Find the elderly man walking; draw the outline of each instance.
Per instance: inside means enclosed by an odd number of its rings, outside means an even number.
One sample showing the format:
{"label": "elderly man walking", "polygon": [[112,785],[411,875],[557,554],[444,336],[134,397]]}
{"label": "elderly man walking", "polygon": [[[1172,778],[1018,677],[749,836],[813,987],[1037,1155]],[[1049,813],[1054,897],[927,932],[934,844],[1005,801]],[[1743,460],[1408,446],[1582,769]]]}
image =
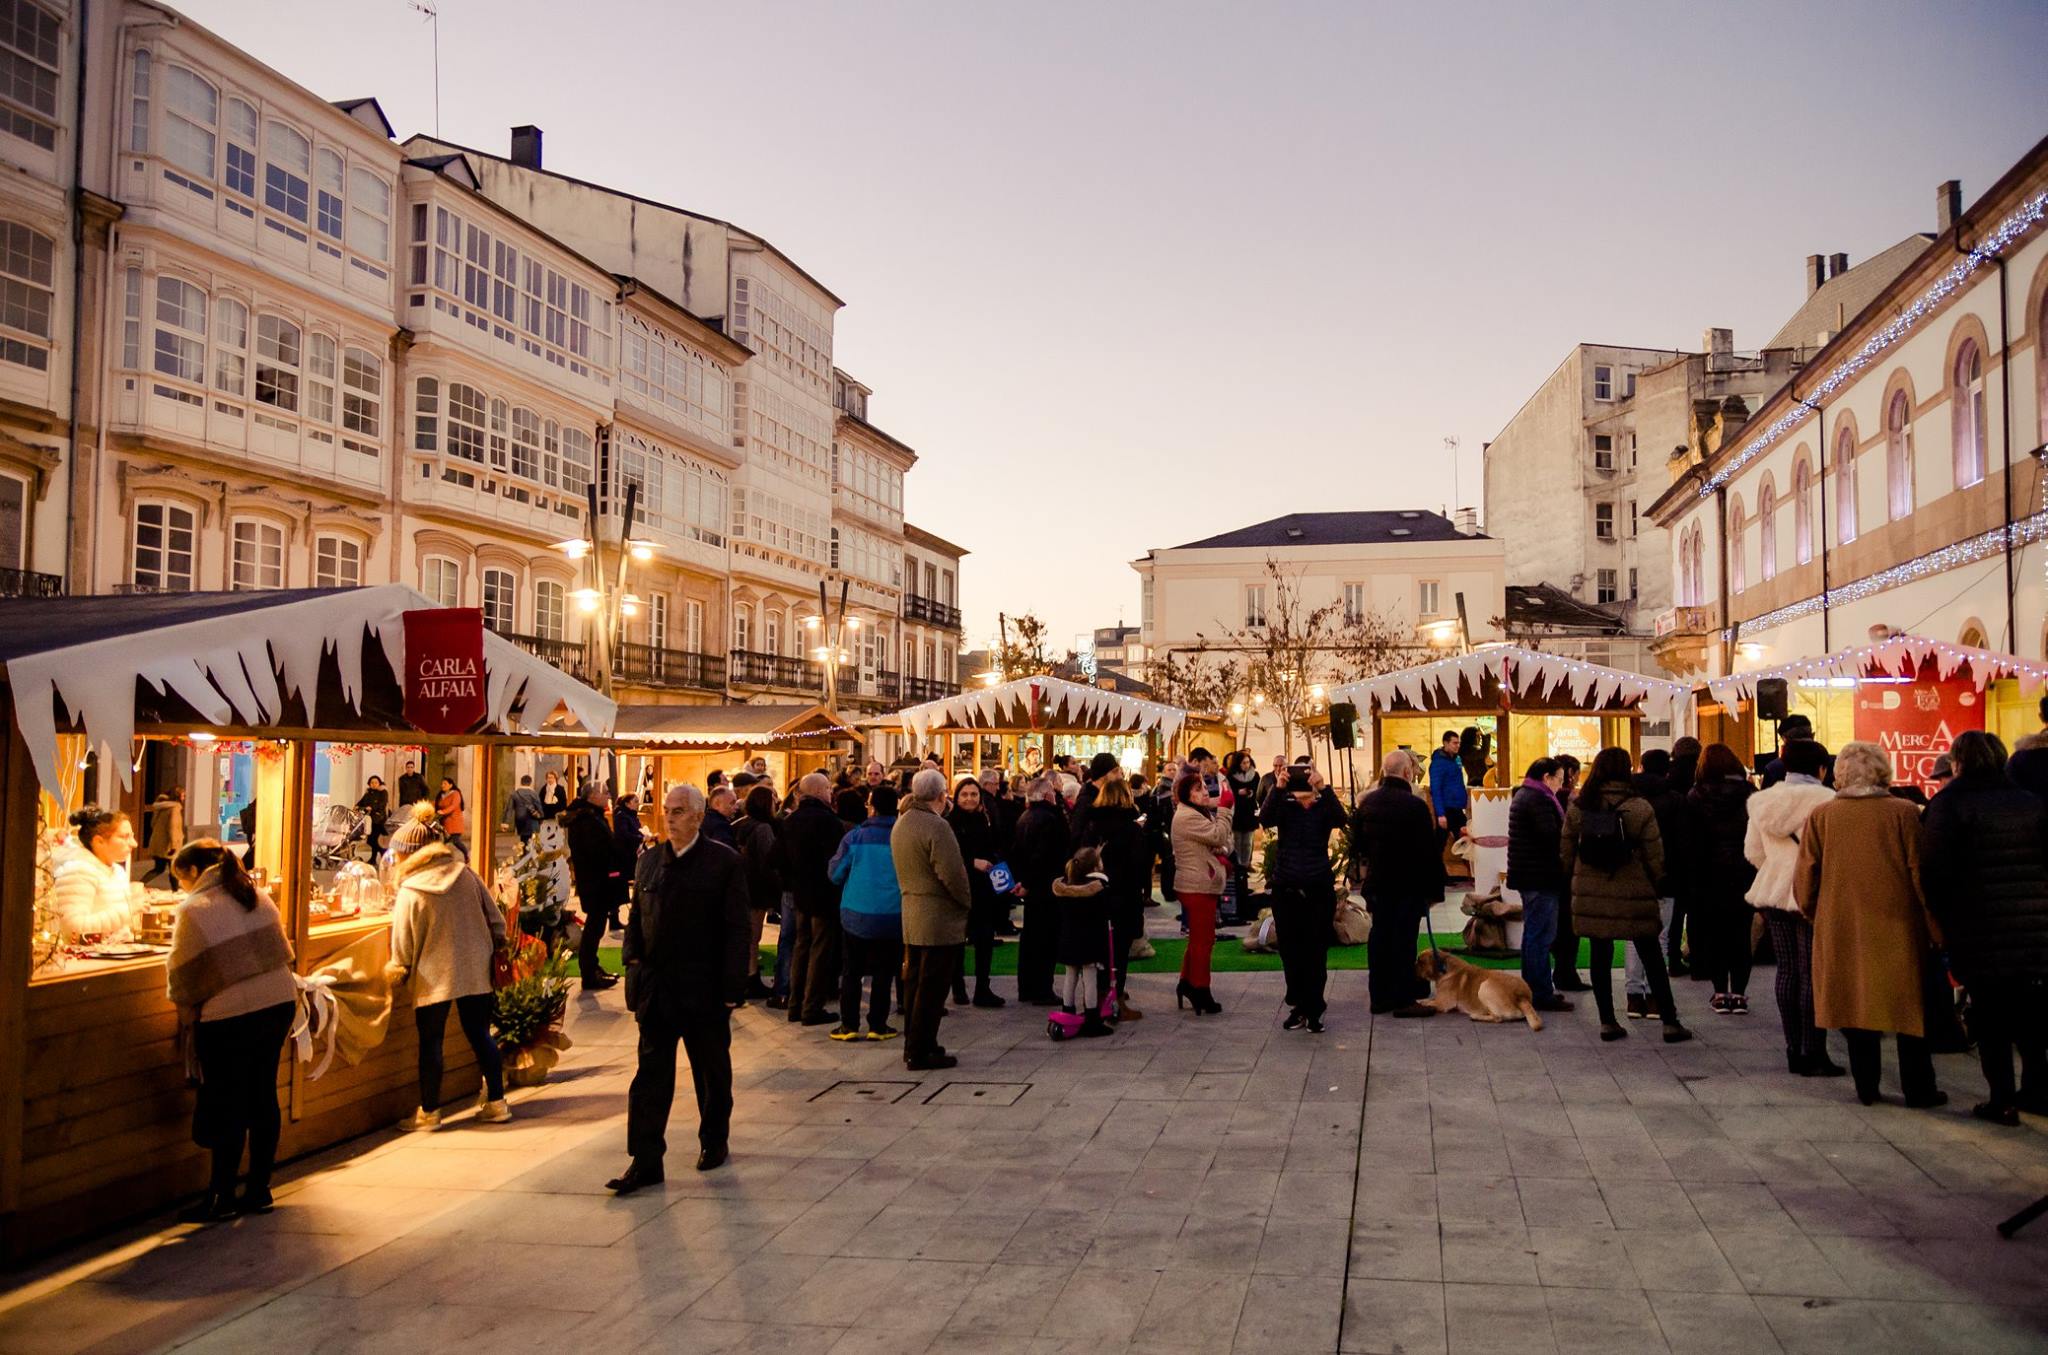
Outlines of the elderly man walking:
{"label": "elderly man walking", "polygon": [[906,1068],[916,1071],[950,1068],[958,1062],[936,1042],[948,994],[961,972],[971,901],[970,879],[955,834],[944,818],[948,788],[944,773],[928,767],[913,778],[910,797],[890,834],[890,847],[901,895],[907,977]]}
{"label": "elderly man walking", "polygon": [[841,975],[840,950],[839,887],[830,878],[829,867],[847,828],[831,807],[832,784],[826,775],[814,771],[798,781],[799,804],[784,822],[783,841],[786,859],[783,879],[792,892],[798,915],[791,960],[788,1019],[810,1027],[839,1019],[825,1004],[837,994]]}
{"label": "elderly man walking", "polygon": [[606,1187],[622,1195],[664,1180],[665,1129],[673,1105],[678,1040],[688,1056],[699,1115],[699,1172],[725,1163],[733,1102],[729,1012],[744,998],[750,937],[747,885],[737,853],[701,835],[706,800],[693,785],[676,785],[664,800],[666,840],[639,855],[636,872],[637,900],[625,929],[626,1000],[639,1022],[637,1069],[629,1090],[627,1137],[630,1165]]}
{"label": "elderly man walking", "polygon": [[1379,787],[1361,797],[1351,821],[1354,851],[1365,863],[1364,894],[1373,919],[1368,941],[1370,1011],[1402,1017],[1433,1017],[1435,1008],[1421,1004],[1429,989],[1415,974],[1418,930],[1431,905],[1443,899],[1443,874],[1431,806],[1412,787],[1420,766],[1412,753],[1398,749],[1386,754]]}

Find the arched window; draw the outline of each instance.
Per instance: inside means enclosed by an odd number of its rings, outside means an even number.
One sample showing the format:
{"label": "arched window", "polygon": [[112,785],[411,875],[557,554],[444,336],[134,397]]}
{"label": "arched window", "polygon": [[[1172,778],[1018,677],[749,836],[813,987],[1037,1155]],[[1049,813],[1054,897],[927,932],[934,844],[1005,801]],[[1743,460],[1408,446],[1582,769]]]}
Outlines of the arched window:
{"label": "arched window", "polygon": [[452,607],[460,605],[461,568],[457,560],[444,556],[429,556],[422,561],[421,570],[422,574],[421,591],[439,607]]}
{"label": "arched window", "polygon": [[0,324],[7,332],[0,335],[0,359],[40,371],[48,370],[54,290],[53,275],[54,243],[52,239],[18,222],[0,222]]}
{"label": "arched window", "polygon": [[734,605],[732,623],[732,646],[735,650],[746,651],[751,648],[751,604],[739,603]]}
{"label": "arched window", "polygon": [[1838,545],[1846,545],[1855,540],[1858,534],[1856,467],[1856,435],[1853,426],[1845,426],[1838,431],[1835,454],[1836,496],[1836,540]]}
{"label": "arched window", "polygon": [[1775,486],[1767,475],[1761,491],[1758,510],[1760,553],[1760,574],[1763,581],[1775,579],[1777,572],[1776,503]]}
{"label": "arched window", "polygon": [[2044,291],[2041,304],[2035,319],[2034,333],[2035,339],[2037,386],[2037,411],[2041,443],[2048,443],[2048,343],[2041,339],[2048,331],[2044,326],[2048,326],[2048,291]]}
{"label": "arched window", "polygon": [[1746,527],[1742,499],[1738,496],[1733,499],[1730,514],[1728,556],[1731,593],[1738,593],[1746,587]]}
{"label": "arched window", "polygon": [[420,451],[436,451],[439,443],[438,411],[439,405],[439,381],[430,377],[422,377],[416,381],[414,448]]}
{"label": "arched window", "polygon": [[1704,531],[1702,526],[1695,525],[1692,533],[1690,557],[1690,565],[1693,584],[1693,605],[1705,605],[1709,599],[1709,592],[1704,573]]}
{"label": "arched window", "polygon": [[450,383],[448,390],[447,431],[447,450],[453,456],[480,464],[484,461],[485,432],[487,401],[480,390],[462,383]]}
{"label": "arched window", "polygon": [[302,336],[298,327],[276,315],[259,315],[257,321],[255,388],[255,401],[295,413],[299,407],[299,387],[302,356]]}
{"label": "arched window", "polygon": [[1887,500],[1890,520],[1899,521],[1910,515],[1914,507],[1914,483],[1910,431],[1910,400],[1905,390],[1894,392],[1888,407],[1886,425]]}
{"label": "arched window", "polygon": [[[230,192],[253,199],[256,192],[256,152],[258,117],[253,106],[239,99],[230,98],[228,102],[225,121],[226,145],[223,169],[223,182]],[[237,207],[245,215],[254,215],[246,209]]]}
{"label": "arched window", "polygon": [[1985,396],[1981,354],[1975,341],[1966,341],[1958,353],[1952,375],[1951,402],[1954,471],[1957,489],[1980,483],[1985,476]]}
{"label": "arched window", "polygon": [[172,276],[160,276],[157,280],[156,324],[154,342],[154,371],[163,376],[197,385],[205,382],[206,293],[198,287]]}
{"label": "arched window", "polygon": [[342,239],[344,202],[344,161],[340,155],[323,146],[315,153],[316,186],[315,213],[316,227],[321,234],[335,240]]}
{"label": "arched window", "polygon": [[267,156],[265,162],[264,205],[302,224],[309,222],[309,178],[311,171],[311,147],[307,139],[288,126],[272,120],[265,127]]}
{"label": "arched window", "polygon": [[1803,454],[1795,465],[1793,490],[1794,496],[1795,555],[1798,563],[1803,564],[1812,560],[1813,551],[1811,473]]}
{"label": "arched window", "polygon": [[191,70],[177,65],[167,65],[164,74],[165,124],[163,154],[177,168],[210,183],[215,175],[216,135],[219,101],[215,88]]}

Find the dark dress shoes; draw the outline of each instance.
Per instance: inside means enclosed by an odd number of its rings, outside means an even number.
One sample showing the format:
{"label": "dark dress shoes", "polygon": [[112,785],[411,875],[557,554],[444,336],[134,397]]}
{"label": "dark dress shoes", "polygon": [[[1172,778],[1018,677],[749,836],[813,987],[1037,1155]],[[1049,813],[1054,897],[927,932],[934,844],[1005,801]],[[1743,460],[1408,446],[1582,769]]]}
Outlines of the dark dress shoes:
{"label": "dark dress shoes", "polygon": [[906,1060],[906,1069],[912,1071],[932,1071],[952,1068],[957,1066],[957,1057],[942,1053],[938,1053],[927,1057]]}
{"label": "dark dress shoes", "polygon": [[636,1160],[618,1177],[607,1182],[605,1187],[619,1195],[626,1195],[645,1187],[660,1184],[665,1180],[660,1163],[646,1163]]}
{"label": "dark dress shoes", "polygon": [[581,990],[586,991],[603,991],[616,985],[619,981],[619,975],[607,972],[601,971],[596,975],[585,977],[581,980]]}
{"label": "dark dress shoes", "polygon": [[176,1218],[180,1223],[212,1224],[233,1219],[240,1212],[231,1190],[220,1192],[209,1190],[200,1199],[178,1211]]}
{"label": "dark dress shoes", "polygon": [[721,1146],[717,1148],[705,1148],[701,1150],[696,1163],[696,1171],[703,1172],[713,1170],[724,1164],[728,1158],[727,1147]]}

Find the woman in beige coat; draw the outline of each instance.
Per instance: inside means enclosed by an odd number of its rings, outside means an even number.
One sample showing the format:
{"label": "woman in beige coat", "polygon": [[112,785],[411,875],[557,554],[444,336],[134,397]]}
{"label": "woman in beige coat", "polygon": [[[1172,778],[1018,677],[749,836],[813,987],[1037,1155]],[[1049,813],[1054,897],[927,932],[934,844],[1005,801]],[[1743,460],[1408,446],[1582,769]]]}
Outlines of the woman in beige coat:
{"label": "woman in beige coat", "polygon": [[1220,1014],[1222,1009],[1212,996],[1210,964],[1215,940],[1218,905],[1227,881],[1222,855],[1232,847],[1233,817],[1218,814],[1201,775],[1188,773],[1174,784],[1174,811],[1170,831],[1175,891],[1188,919],[1188,938],[1176,994],[1177,1007],[1191,1001],[1197,1014]]}
{"label": "woman in beige coat", "polygon": [[1874,742],[1850,742],[1836,755],[1836,798],[1814,810],[1805,825],[1793,884],[1798,905],[1813,927],[1812,960],[1816,1025],[1843,1031],[1859,1100],[1867,1106],[1878,1099],[1881,1035],[1896,1034],[1902,1091],[1908,1107],[1927,1108],[1947,1102],[1936,1086],[1930,1051],[1925,1041],[1921,967],[1936,938],[1919,884],[1919,821],[1916,807],[1889,794],[1890,757]]}

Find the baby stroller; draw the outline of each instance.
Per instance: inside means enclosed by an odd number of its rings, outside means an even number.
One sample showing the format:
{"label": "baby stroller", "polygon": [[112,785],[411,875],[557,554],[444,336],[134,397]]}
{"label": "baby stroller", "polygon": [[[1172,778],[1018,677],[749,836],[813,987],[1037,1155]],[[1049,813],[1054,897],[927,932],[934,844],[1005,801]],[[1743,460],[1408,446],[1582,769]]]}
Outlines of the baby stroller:
{"label": "baby stroller", "polygon": [[1091,1030],[1088,1018],[1091,1013],[1079,1012],[1071,1013],[1056,1009],[1048,1014],[1047,1036],[1054,1041],[1059,1042],[1085,1035],[1108,1035],[1117,1021],[1117,1001],[1114,958],[1115,954],[1113,927],[1104,930],[1110,942],[1103,968],[1098,973],[1098,986],[1101,990],[1094,1015],[1097,1019]]}
{"label": "baby stroller", "polygon": [[333,868],[354,858],[354,845],[359,842],[367,842],[369,837],[369,822],[367,814],[348,806],[332,803],[312,830],[312,865],[316,868]]}

